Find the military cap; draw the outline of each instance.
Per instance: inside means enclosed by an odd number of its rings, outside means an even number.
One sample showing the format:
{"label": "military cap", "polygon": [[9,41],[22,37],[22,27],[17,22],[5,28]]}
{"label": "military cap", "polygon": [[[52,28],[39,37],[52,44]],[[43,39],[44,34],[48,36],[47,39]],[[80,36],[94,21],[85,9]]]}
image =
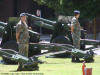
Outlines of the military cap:
{"label": "military cap", "polygon": [[20,17],[25,16],[27,15],[25,13],[21,13],[20,16]]}
{"label": "military cap", "polygon": [[74,10],[75,15],[76,14],[80,14],[80,11],[78,10]]}

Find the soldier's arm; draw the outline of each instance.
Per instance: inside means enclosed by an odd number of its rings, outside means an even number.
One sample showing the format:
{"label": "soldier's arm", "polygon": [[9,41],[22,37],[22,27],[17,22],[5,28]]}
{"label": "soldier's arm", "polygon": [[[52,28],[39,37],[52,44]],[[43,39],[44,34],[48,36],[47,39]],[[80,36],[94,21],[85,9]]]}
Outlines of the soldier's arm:
{"label": "soldier's arm", "polygon": [[77,23],[75,19],[73,19],[71,25],[71,32],[74,32],[74,28]]}
{"label": "soldier's arm", "polygon": [[19,41],[19,39],[20,33],[22,29],[21,25],[18,25],[16,28],[16,39],[18,43]]}
{"label": "soldier's arm", "polygon": [[18,43],[19,35],[21,33],[16,33],[16,39]]}
{"label": "soldier's arm", "polygon": [[74,30],[73,24],[71,27],[71,32],[75,31]]}

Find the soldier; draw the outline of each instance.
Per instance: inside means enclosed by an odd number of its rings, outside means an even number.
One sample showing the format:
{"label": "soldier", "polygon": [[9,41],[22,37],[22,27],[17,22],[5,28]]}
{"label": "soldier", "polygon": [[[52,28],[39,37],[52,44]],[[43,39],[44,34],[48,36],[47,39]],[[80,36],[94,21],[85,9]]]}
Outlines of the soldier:
{"label": "soldier", "polygon": [[80,49],[80,37],[81,35],[80,24],[78,20],[78,19],[80,15],[80,11],[75,10],[74,13],[74,17],[72,18],[71,25],[71,30],[72,34],[73,44],[75,47],[75,48]]}
{"label": "soldier", "polygon": [[[76,49],[80,49],[80,37],[81,35],[80,24],[78,20],[78,19],[80,15],[80,11],[76,10],[74,12],[74,17],[72,18],[71,25],[71,30],[73,42],[73,44]],[[73,59],[72,57],[72,62],[73,60],[74,62],[75,58]],[[76,58],[77,59],[75,60],[80,60],[78,59]],[[73,55],[72,54],[72,56],[73,56]]]}
{"label": "soldier", "polygon": [[[26,23],[26,17],[25,13],[21,13],[20,16],[20,20],[17,25],[16,28],[16,39],[18,44],[19,52],[20,54],[25,56],[28,57],[28,50],[29,46],[28,41],[29,43],[29,38],[28,25]],[[23,69],[21,68],[25,68],[24,67],[23,63],[19,63],[19,66],[17,70],[20,71]]]}

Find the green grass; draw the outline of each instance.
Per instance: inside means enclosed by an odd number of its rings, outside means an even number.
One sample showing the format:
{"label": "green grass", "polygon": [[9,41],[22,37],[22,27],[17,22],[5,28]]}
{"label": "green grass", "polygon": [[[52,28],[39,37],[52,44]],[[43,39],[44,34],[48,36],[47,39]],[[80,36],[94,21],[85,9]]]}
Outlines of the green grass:
{"label": "green grass", "polygon": [[[15,75],[82,75],[82,63],[71,63],[71,59],[69,58],[48,58],[43,57],[39,58],[41,59],[46,62],[43,64],[39,64],[39,71],[29,71],[15,72],[13,71],[17,71],[16,70],[18,66],[19,65],[8,65],[0,64],[0,73],[3,75],[12,75],[10,74]],[[100,73],[100,56],[95,56],[95,62],[93,63],[86,63],[86,67],[88,68],[92,68],[93,74],[91,75],[99,75]],[[39,74],[42,73],[44,74]],[[4,73],[6,74],[3,74]]]}

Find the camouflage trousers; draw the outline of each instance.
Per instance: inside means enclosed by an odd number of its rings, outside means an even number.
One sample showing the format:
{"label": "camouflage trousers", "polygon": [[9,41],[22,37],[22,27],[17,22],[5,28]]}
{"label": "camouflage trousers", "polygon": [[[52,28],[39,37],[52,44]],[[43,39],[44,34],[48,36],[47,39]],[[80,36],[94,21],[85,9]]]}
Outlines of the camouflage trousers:
{"label": "camouflage trousers", "polygon": [[[28,53],[29,45],[28,43],[26,44],[18,44],[19,51],[19,55],[20,54],[24,56],[28,57]],[[19,65],[18,69],[22,70],[24,67],[24,63],[18,63]]]}
{"label": "camouflage trousers", "polygon": [[72,35],[73,43],[74,47],[78,49],[80,49],[80,37]]}
{"label": "camouflage trousers", "polygon": [[20,54],[24,56],[28,57],[28,52],[29,44],[28,43],[26,44],[20,44],[18,45],[19,51]]}

